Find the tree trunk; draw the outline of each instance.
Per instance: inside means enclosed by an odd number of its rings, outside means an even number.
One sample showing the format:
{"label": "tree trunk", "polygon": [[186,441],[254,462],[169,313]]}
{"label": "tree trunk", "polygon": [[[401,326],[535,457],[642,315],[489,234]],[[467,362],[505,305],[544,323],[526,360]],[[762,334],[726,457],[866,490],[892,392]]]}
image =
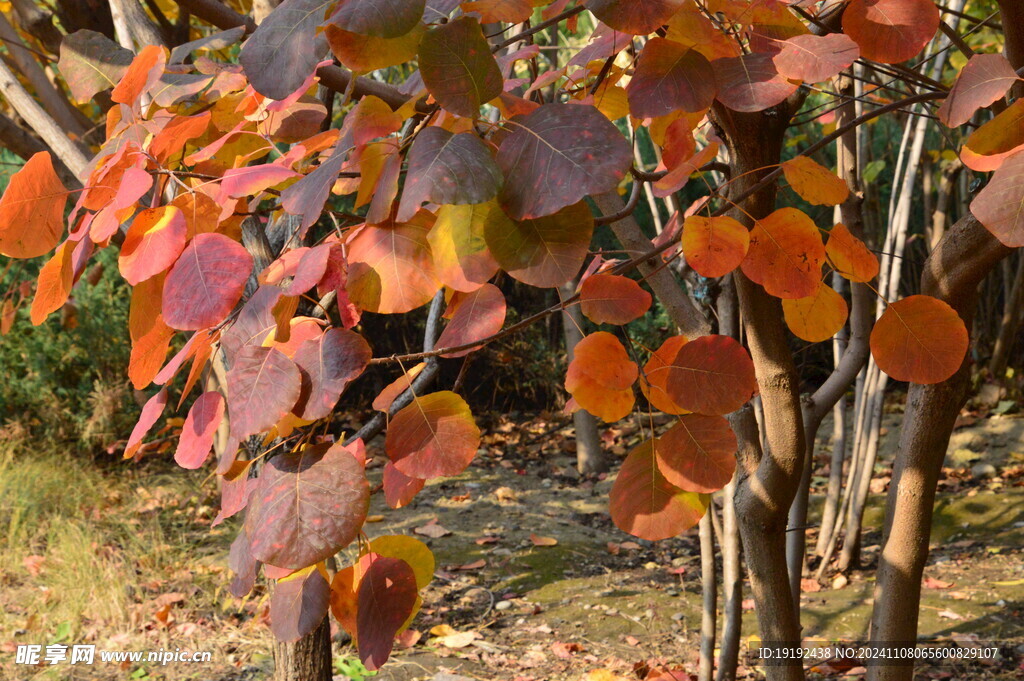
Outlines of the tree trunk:
{"label": "tree trunk", "polygon": [[1019,337],[1019,332],[1024,313],[1024,260],[1019,255],[1017,259],[1017,270],[1010,288],[1003,292],[1006,297],[1004,309],[1000,323],[1000,330],[993,348],[993,352],[989,364],[989,371],[992,377],[999,379],[1004,377],[1010,356]]}
{"label": "tree trunk", "polygon": [[333,678],[329,618],[325,617],[318,627],[310,634],[294,642],[285,642],[275,641],[274,646],[275,670],[273,681],[329,681]]}
{"label": "tree trunk", "polygon": [[[955,420],[966,397],[969,380],[969,354],[959,372],[946,381],[931,385],[911,384],[903,428],[888,495],[881,555],[874,594],[875,598],[870,637],[873,641],[895,643],[916,641],[922,575],[928,552],[933,507],[937,482]],[[970,330],[980,281],[1011,250],[1001,245],[973,216],[968,215],[955,225],[925,263],[921,292],[944,300],[955,309]],[[913,677],[913,665],[898,666],[870,664],[868,681],[910,681]]]}
{"label": "tree trunk", "polygon": [[715,509],[714,504],[710,504],[704,516],[699,523],[699,532],[701,560],[702,606],[701,636],[698,681],[712,681],[714,669],[714,654],[716,634],[717,590],[716,570],[714,553],[715,535],[713,527]]}
{"label": "tree trunk", "polygon": [[[582,408],[573,413],[574,431],[576,443],[577,469],[581,474],[596,474],[608,471],[608,463],[601,446],[601,440],[596,417]],[[582,328],[583,318],[578,305],[571,305],[562,310],[563,333],[568,360],[571,362],[574,356],[575,347],[583,338]],[[564,299],[572,296],[575,291],[576,279],[561,287],[561,294]]]}

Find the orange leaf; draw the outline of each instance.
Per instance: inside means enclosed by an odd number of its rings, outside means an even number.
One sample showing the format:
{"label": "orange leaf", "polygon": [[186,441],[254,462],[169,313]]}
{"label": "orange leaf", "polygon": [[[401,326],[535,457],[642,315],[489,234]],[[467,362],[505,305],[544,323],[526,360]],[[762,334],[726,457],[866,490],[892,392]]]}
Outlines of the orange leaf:
{"label": "orange leaf", "polygon": [[49,152],[40,152],[33,155],[18,172],[11,176],[9,183],[0,200],[0,254],[13,258],[32,258],[50,252],[59,242],[64,226],[63,214],[68,192],[54,171]]}
{"label": "orange leaf", "polygon": [[398,470],[410,477],[428,479],[433,477],[457,475],[467,467],[475,455],[480,443],[480,431],[466,402],[454,392],[442,391],[414,398],[413,402],[398,412],[392,419],[388,427],[385,444],[386,451]]}
{"label": "orange leaf", "polygon": [[830,262],[839,274],[853,282],[867,282],[874,278],[879,273],[879,263],[877,258],[860,239],[852,235],[848,228],[841,223],[837,223],[829,233],[829,239],[826,245],[826,253]]}
{"label": "orange leaf", "polygon": [[556,538],[538,535],[536,534],[530,534],[530,540],[533,545],[539,547],[546,547],[555,546],[559,543]]}
{"label": "orange leaf", "polygon": [[48,315],[63,306],[70,294],[73,283],[73,268],[72,257],[76,246],[75,242],[65,241],[41,269],[38,278],[36,289],[36,294],[31,306],[30,317],[33,324],[37,326],[43,323]]}
{"label": "orange leaf", "polygon": [[875,324],[870,337],[871,352],[879,368],[894,379],[922,384],[933,384],[949,379],[960,367],[968,350],[969,341],[967,329],[956,311],[943,301],[926,295],[915,295],[890,304]]}
{"label": "orange leaf", "polygon": [[710,335],[698,338],[681,346],[671,364],[666,384],[667,393],[674,402],[685,409],[702,414],[721,415],[733,412],[749,400],[758,391],[753,364],[747,351],[735,340],[726,336]]}
{"label": "orange leaf", "polygon": [[750,242],[750,234],[744,226],[732,218],[723,216],[707,218],[696,216],[690,216],[685,219],[681,238],[683,251],[687,262],[692,268],[704,277],[713,278],[721,277],[736,269],[747,254]]}
{"label": "orange leaf", "polygon": [[131,105],[135,103],[141,95],[154,85],[163,72],[168,53],[165,48],[155,45],[150,45],[143,48],[134,59],[126,72],[111,94],[111,98],[114,102]]}
{"label": "orange leaf", "polygon": [[653,297],[636,282],[624,276],[607,274],[595,274],[584,280],[581,288],[580,301],[582,313],[592,321],[598,324],[608,323],[621,325],[626,324],[644,315],[651,306]]}
{"label": "orange leaf", "polygon": [[830,170],[822,166],[806,156],[798,156],[781,164],[785,176],[791,187],[803,198],[811,204],[820,205],[836,205],[842,203],[849,195],[849,188],[846,182]]}
{"label": "orange leaf", "polygon": [[624,461],[610,492],[610,508],[612,519],[618,528],[634,536],[653,541],[673,537],[696,525],[707,510],[710,497],[706,495],[683,491],[669,482],[659,470],[656,460],[655,451],[657,440],[647,440],[635,448]]}
{"label": "orange leaf", "polygon": [[620,390],[629,388],[637,378],[638,372],[636,365],[630,359],[621,343],[613,334],[606,332],[596,332],[585,337],[576,345],[571,366],[576,366],[577,370],[588,376],[599,384],[610,389]]}
{"label": "orange leaf", "polygon": [[802,298],[813,294],[820,284],[820,270],[825,258],[825,248],[816,225],[806,214],[794,208],[777,209],[764,219],[756,221],[750,236],[751,240],[749,251],[741,266],[745,275],[753,281],[762,285],[769,294],[781,298]]}
{"label": "orange leaf", "polygon": [[381,392],[374,400],[372,404],[373,409],[385,412],[389,411],[390,407],[394,400],[410,386],[413,381],[426,367],[426,363],[421,363],[414,366],[407,372],[384,388]]}
{"label": "orange leaf", "polygon": [[144,210],[137,214],[128,230],[121,248],[118,260],[119,270],[127,282],[133,286],[160,273],[165,271],[173,265],[184,248],[187,234],[187,225],[183,213],[175,206],[164,206]]}
{"label": "orange leaf", "polygon": [[643,393],[654,408],[669,414],[680,414],[687,413],[689,411],[677,405],[669,396],[666,389],[669,369],[679,350],[687,341],[686,336],[678,335],[666,339],[658,350],[651,354],[641,374],[640,386]]}
{"label": "orange leaf", "polygon": [[892,64],[905,61],[917,55],[923,49],[936,33],[940,19],[939,10],[931,0],[852,0],[847,6],[842,17],[843,32],[852,38],[859,46],[863,57],[875,61]]}
{"label": "orange leaf", "polygon": [[814,295],[804,298],[783,300],[782,304],[785,320],[791,331],[799,338],[814,343],[823,341],[832,337],[843,327],[848,316],[848,307],[844,298],[828,285],[822,285]]}
{"label": "orange leaf", "polygon": [[728,422],[722,416],[707,416],[696,414],[689,414],[679,417],[679,422],[659,438],[655,451],[658,468],[667,481],[685,491],[709,494],[721,489],[731,480],[736,467],[735,453],[737,449],[736,438]]}

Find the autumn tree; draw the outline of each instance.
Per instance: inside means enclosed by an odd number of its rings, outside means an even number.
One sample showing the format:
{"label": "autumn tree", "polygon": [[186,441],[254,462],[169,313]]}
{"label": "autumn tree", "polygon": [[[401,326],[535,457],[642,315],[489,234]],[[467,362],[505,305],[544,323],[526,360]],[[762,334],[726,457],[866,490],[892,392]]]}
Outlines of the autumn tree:
{"label": "autumn tree", "polygon": [[[429,549],[409,536],[366,537],[362,530],[371,494],[381,493],[393,509],[407,505],[427,480],[464,472],[477,454],[481,433],[464,398],[437,382],[438,368],[558,312],[581,331],[564,379],[568,412],[582,410],[607,423],[635,417],[647,436],[622,462],[608,504],[616,526],[649,541],[673,537],[702,522],[702,546],[710,557],[712,495],[724,489],[724,535],[726,615],[719,679],[736,673],[740,539],[763,640],[793,646],[801,640],[799,597],[810,468],[817,429],[869,363],[894,380],[912,383],[889,499],[870,637],[878,642],[913,640],[937,476],[955,417],[967,393],[971,326],[979,281],[1024,241],[1024,162],[1019,73],[1024,65],[1024,19],[1018,2],[1000,2],[1001,29],[975,45],[969,37],[991,21],[949,9],[947,24],[930,0],[867,0],[788,4],[771,0],[475,0],[289,0],[258,4],[251,18],[216,0],[180,0],[169,16],[156,4],[118,0],[89,20],[64,13],[57,27],[17,0],[4,39],[12,60],[0,62],[0,86],[9,106],[0,135],[26,161],[0,201],[0,253],[15,260],[47,256],[31,299],[8,291],[5,315],[24,302],[35,325],[62,307],[99,250],[113,247],[131,292],[131,385],[151,394],[123,452],[126,459],[146,455],[150,430],[188,405],[173,456],[182,467],[215,470],[223,495],[217,523],[244,512],[244,522],[231,550],[232,592],[248,594],[260,573],[275,583],[269,614],[276,637],[298,644],[278,649],[283,675],[329,679],[328,609],[354,639],[365,666],[375,670],[389,657],[394,636],[413,620],[434,569]],[[979,186],[963,215],[936,237],[918,287],[890,266],[908,237],[893,218],[866,211],[864,127],[890,118],[899,125],[938,127]],[[381,356],[360,332],[362,314],[413,315],[427,309],[423,352]],[[365,406],[343,400],[345,389],[372,365],[393,367],[395,380],[371,404],[378,413],[354,434],[333,425],[337,412]],[[794,349],[842,338],[832,373],[809,387],[797,368]],[[560,302],[505,325],[511,283],[561,291]],[[629,331],[657,300],[678,328],[656,348],[643,347]],[[388,460],[377,488],[367,481],[365,442],[384,431]],[[641,201],[673,213],[654,237],[633,216]],[[610,229],[625,256],[594,253],[595,234]],[[706,624],[702,678],[712,675],[714,619]],[[909,679],[913,668],[874,666],[871,679]],[[59,54],[60,81],[52,84],[36,59]],[[925,72],[926,63],[954,49],[960,66]],[[803,677],[795,662],[767,669],[772,680]],[[335,563],[338,552],[356,542],[359,556],[350,566]],[[715,293],[709,305],[694,290],[711,282]],[[672,417],[668,430],[654,428],[655,411]],[[561,38],[580,48],[558,59]]]}

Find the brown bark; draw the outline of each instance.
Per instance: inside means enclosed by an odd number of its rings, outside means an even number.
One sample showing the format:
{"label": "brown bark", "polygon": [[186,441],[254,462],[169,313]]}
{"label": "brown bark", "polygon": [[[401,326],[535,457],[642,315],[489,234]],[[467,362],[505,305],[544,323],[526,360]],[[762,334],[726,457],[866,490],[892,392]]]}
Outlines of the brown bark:
{"label": "brown bark", "polygon": [[[574,431],[576,448],[577,470],[584,474],[597,474],[608,470],[608,463],[601,446],[601,441],[596,417],[585,410],[579,409],[573,413]],[[582,327],[583,319],[579,305],[570,305],[562,310],[563,335],[567,354],[567,361],[571,362],[574,356],[575,347],[583,338]],[[560,288],[563,299],[573,296],[576,286],[576,279]]]}
{"label": "brown bark", "polygon": [[329,618],[325,617],[318,627],[310,634],[294,642],[285,642],[275,641],[274,646],[275,670],[273,681],[331,681],[333,675],[332,666]]}
{"label": "brown bark", "polygon": [[[1003,313],[999,322],[999,333],[993,348],[993,353],[989,363],[989,372],[995,378],[1002,378],[1006,371],[1010,355],[1019,337],[1019,332],[1024,315],[1024,259],[1018,256],[1016,273],[1013,278],[1013,282],[1004,293],[1006,297]],[[1006,264],[1014,262],[1010,260]]]}
{"label": "brown bark", "polygon": [[[875,590],[875,604],[871,622],[871,640],[891,643],[916,641],[922,574],[928,552],[933,507],[937,483],[955,419],[966,398],[969,379],[969,354],[959,371],[947,381],[932,385],[912,384],[909,390],[903,428],[888,495],[881,555]],[[957,222],[926,262],[922,280],[922,292],[945,301],[955,309],[970,330],[977,298],[977,286],[993,267],[1012,251],[999,243],[973,216],[969,215]],[[883,666],[876,664],[869,667],[869,681],[908,681],[913,678],[913,666]]]}
{"label": "brown bark", "polygon": [[[747,550],[746,558],[762,641],[779,645],[798,645],[800,638],[798,618],[794,607],[786,569],[786,524],[788,511],[797,491],[806,450],[799,397],[799,379],[787,339],[780,302],[740,273],[734,273],[742,319],[754,365],[765,416],[764,423],[766,451],[751,447],[744,458],[735,501],[743,544],[758,550]],[[751,188],[780,161],[782,140],[793,109],[787,102],[775,108],[752,114],[735,112],[715,106],[712,119],[729,151],[734,196]],[[750,220],[767,216],[775,209],[776,186],[770,183],[747,197],[732,216],[750,227]],[[769,681],[802,679],[802,667],[796,663],[783,666],[766,667]],[[742,417],[747,422],[737,424],[741,441],[756,438],[752,418]]]}

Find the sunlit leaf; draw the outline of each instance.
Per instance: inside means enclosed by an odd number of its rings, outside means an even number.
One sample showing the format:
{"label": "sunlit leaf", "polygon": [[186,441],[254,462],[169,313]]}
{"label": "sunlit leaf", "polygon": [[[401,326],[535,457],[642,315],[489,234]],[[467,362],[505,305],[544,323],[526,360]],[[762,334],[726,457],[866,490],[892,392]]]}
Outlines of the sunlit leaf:
{"label": "sunlit leaf", "polygon": [[435,219],[429,212],[422,211],[407,222],[363,226],[350,237],[348,243],[348,272],[347,291],[352,302],[364,310],[385,314],[408,312],[429,302],[441,285],[434,271],[433,257],[426,237]]}
{"label": "sunlit leaf", "polygon": [[378,396],[373,400],[372,407],[376,410],[384,412],[389,411],[391,405],[402,393],[406,391],[415,379],[426,367],[426,363],[421,362],[405,372],[397,379],[384,388]]}
{"label": "sunlit leaf", "polygon": [[877,258],[861,240],[852,235],[845,225],[840,223],[835,225],[829,233],[829,238],[826,244],[826,252],[828,259],[837,272],[851,281],[858,282],[867,282],[873,279],[878,274],[880,266]]}
{"label": "sunlit leaf", "polygon": [[655,449],[658,445],[658,440],[647,440],[632,450],[623,463],[610,492],[610,508],[612,520],[619,529],[634,536],[652,541],[674,537],[695,526],[706,511],[710,499],[707,495],[683,491],[669,482],[660,471],[656,460]]}
{"label": "sunlit leaf", "polygon": [[318,444],[306,447],[297,452],[276,455],[264,465],[250,500],[245,526],[252,543],[252,554],[261,561],[284,568],[297,569],[308,566],[332,556],[354,540],[366,517],[369,501],[369,486],[361,465],[347,448],[341,445]]}
{"label": "sunlit leaf", "polygon": [[960,72],[951,90],[937,111],[937,115],[940,121],[949,127],[957,127],[969,121],[977,110],[990,105],[1004,96],[1007,91],[1019,78],[1007,58],[1001,54],[974,54]]}
{"label": "sunlit leaf", "polygon": [[137,214],[129,228],[121,247],[118,259],[119,270],[129,284],[135,285],[168,269],[175,262],[185,246],[187,227],[184,216],[179,209],[173,206],[165,206],[157,208],[145,209]]}
{"label": "sunlit leaf", "polygon": [[814,295],[804,298],[782,300],[782,306],[785,320],[790,330],[798,337],[809,342],[820,342],[833,337],[844,325],[848,316],[848,307],[844,298],[828,285],[821,285]]}
{"label": "sunlit leaf", "polygon": [[484,220],[484,237],[492,255],[508,274],[521,282],[539,287],[553,287],[561,285],[577,276],[588,254],[595,221],[586,203],[581,202],[562,209],[552,215],[510,223],[496,215]]}
{"label": "sunlit leaf", "polygon": [[502,22],[516,24],[524,22],[532,16],[534,3],[529,0],[476,0],[468,2],[461,2],[461,8],[466,12],[476,12],[480,14],[482,23],[491,23]]}
{"label": "sunlit leaf", "polygon": [[720,416],[707,416],[696,414],[681,415],[677,423],[658,439],[654,449],[659,470],[669,483],[687,492],[710,493],[720,490],[732,479],[736,466],[737,440],[727,420]]}
{"label": "sunlit leaf", "polygon": [[1024,99],[1019,99],[1004,110],[972,132],[961,150],[960,156],[965,165],[978,172],[989,172],[997,169],[1009,158],[1024,149]]}
{"label": "sunlit leaf", "polygon": [[939,299],[924,295],[914,295],[889,304],[872,329],[870,340],[871,352],[879,368],[894,379],[922,384],[939,383],[951,377],[961,366],[969,345],[968,331],[955,309]]}
{"label": "sunlit leaf", "polygon": [[163,388],[148,399],[141,411],[139,418],[128,439],[123,456],[127,459],[133,457],[140,447],[143,439],[162,414],[168,399],[167,388]]}
{"label": "sunlit leaf", "polygon": [[0,200],[0,254],[13,258],[32,258],[48,253],[56,247],[60,240],[64,226],[64,209],[68,193],[55,172],[49,152],[42,151],[33,155],[20,170],[11,176]]}
{"label": "sunlit leaf", "polygon": [[1001,242],[1006,246],[1012,248],[1024,246],[1024,151],[1012,155],[993,175],[990,181],[977,195],[971,203],[970,208],[975,217]]}
{"label": "sunlit leaf", "polygon": [[640,386],[643,393],[654,408],[669,414],[681,414],[689,412],[673,402],[666,390],[667,381],[670,368],[679,350],[687,341],[686,336],[678,335],[667,338],[657,350],[651,354],[640,375]]}
{"label": "sunlit leaf", "polygon": [[845,201],[849,194],[849,188],[846,182],[830,170],[822,166],[806,156],[798,156],[781,164],[786,179],[797,194],[810,203],[816,205],[837,205]]}
{"label": "sunlit leaf", "polygon": [[400,559],[407,563],[414,572],[417,588],[422,589],[426,587],[433,581],[435,568],[435,556],[424,542],[414,537],[407,535],[385,535],[374,538],[369,545],[369,551],[382,556]]}
{"label": "sunlit leaf", "polygon": [[709,335],[692,340],[682,345],[671,363],[666,384],[667,393],[673,402],[683,408],[696,413],[710,415],[724,415],[737,410],[757,392],[757,384],[753,363],[747,351],[735,340],[727,336]]}
{"label": "sunlit leaf", "polygon": [[606,332],[596,332],[585,337],[574,347],[573,356],[566,375],[565,387],[580,407],[608,422],[619,420],[629,414],[634,404],[635,398],[631,387],[638,375],[637,366],[629,357],[621,343],[613,334]]}
{"label": "sunlit leaf", "polygon": [[690,216],[685,219],[681,239],[683,251],[687,264],[704,277],[713,278],[721,277],[736,269],[746,256],[750,242],[750,232],[735,219],[725,216],[707,218],[699,216]]}
{"label": "sunlit leaf", "polygon": [[332,51],[342,64],[356,72],[368,72],[395,66],[415,59],[422,38],[426,31],[425,25],[419,24],[407,33],[395,38],[384,38],[345,31],[334,24],[328,23],[325,32]]}
{"label": "sunlit leaf", "polygon": [[198,469],[204,464],[212,449],[215,435],[224,415],[224,401],[222,395],[214,390],[204,393],[194,402],[182,427],[182,431],[174,457],[179,466],[188,469]]}
{"label": "sunlit leaf", "polygon": [[575,204],[586,196],[615,190],[634,160],[629,145],[616,127],[597,109],[589,105],[553,103],[542,106],[528,114],[514,117],[509,123],[509,134],[502,140],[496,160],[505,175],[505,184],[498,198],[509,216],[518,220],[550,215],[565,207]]}
{"label": "sunlit leaf", "polygon": [[478,21],[471,17],[461,17],[428,31],[420,42],[419,53],[420,72],[424,83],[430,93],[444,109],[461,116],[474,117],[478,115],[480,106],[501,95],[503,82],[500,71]]}
{"label": "sunlit leaf", "polygon": [[431,248],[437,275],[443,284],[454,290],[468,292],[479,288],[493,277],[500,267],[488,248],[485,238],[485,226],[490,222],[498,223],[491,230],[497,232],[515,229],[515,225],[504,213],[495,201],[474,205],[444,205],[439,209],[434,227],[428,233],[427,240]]}
{"label": "sunlit leaf", "polygon": [[582,313],[593,322],[600,324],[605,323],[623,325],[643,316],[651,306],[652,296],[635,281],[625,276],[607,274],[594,274],[583,281],[580,293],[580,304]]}
{"label": "sunlit leaf", "polygon": [[806,214],[794,208],[780,208],[761,220],[757,220],[750,234],[750,244],[747,255],[741,264],[744,274],[756,283],[761,284],[768,293],[779,298],[802,298],[812,295],[820,284],[820,271],[825,258],[825,247],[817,227]]}
{"label": "sunlit leaf", "polygon": [[[500,331],[504,323],[506,314],[506,304],[505,297],[497,287],[491,284],[485,284],[474,292],[456,294],[450,305],[451,318],[435,344],[437,348],[455,347],[480,341],[493,335]],[[474,351],[470,349],[448,353],[442,356],[450,358],[461,357]]]}
{"label": "sunlit leaf", "polygon": [[842,23],[843,31],[859,45],[862,57],[884,63],[898,63],[908,60],[920,53],[936,33],[940,19],[939,10],[931,0],[851,0],[843,12]]}
{"label": "sunlit leaf", "polygon": [[30,317],[32,323],[37,326],[43,323],[51,313],[61,308],[67,301],[73,286],[73,270],[72,257],[76,244],[66,240],[40,270],[37,281],[35,295],[31,306]]}
{"label": "sunlit leaf", "polygon": [[118,103],[132,105],[145,93],[154,86],[163,72],[168,53],[164,47],[155,45],[147,45],[141,49],[138,55],[134,58],[118,83],[111,93],[111,100]]}
{"label": "sunlit leaf", "polygon": [[841,33],[830,33],[823,36],[809,34],[799,35],[789,38],[781,43],[781,50],[773,56],[773,61],[779,73],[784,77],[809,83],[815,83],[828,80],[850,66],[859,57],[859,47],[851,38]]}
{"label": "sunlit leaf", "polygon": [[386,503],[390,508],[397,509],[407,506],[418,492],[422,490],[425,484],[425,480],[407,476],[396,468],[392,462],[388,461],[385,465],[382,477],[383,490]]}
{"label": "sunlit leaf", "polygon": [[386,451],[398,470],[408,476],[425,479],[460,474],[468,465],[476,454],[480,441],[480,431],[466,402],[453,391],[441,391],[417,397],[408,405],[393,416],[388,427],[385,444]]}
{"label": "sunlit leaf", "polygon": [[240,298],[252,268],[252,258],[241,244],[221,234],[198,234],[186,247],[166,277],[163,292],[163,321],[173,328],[181,330],[196,330],[212,326],[223,320],[231,311]]}

